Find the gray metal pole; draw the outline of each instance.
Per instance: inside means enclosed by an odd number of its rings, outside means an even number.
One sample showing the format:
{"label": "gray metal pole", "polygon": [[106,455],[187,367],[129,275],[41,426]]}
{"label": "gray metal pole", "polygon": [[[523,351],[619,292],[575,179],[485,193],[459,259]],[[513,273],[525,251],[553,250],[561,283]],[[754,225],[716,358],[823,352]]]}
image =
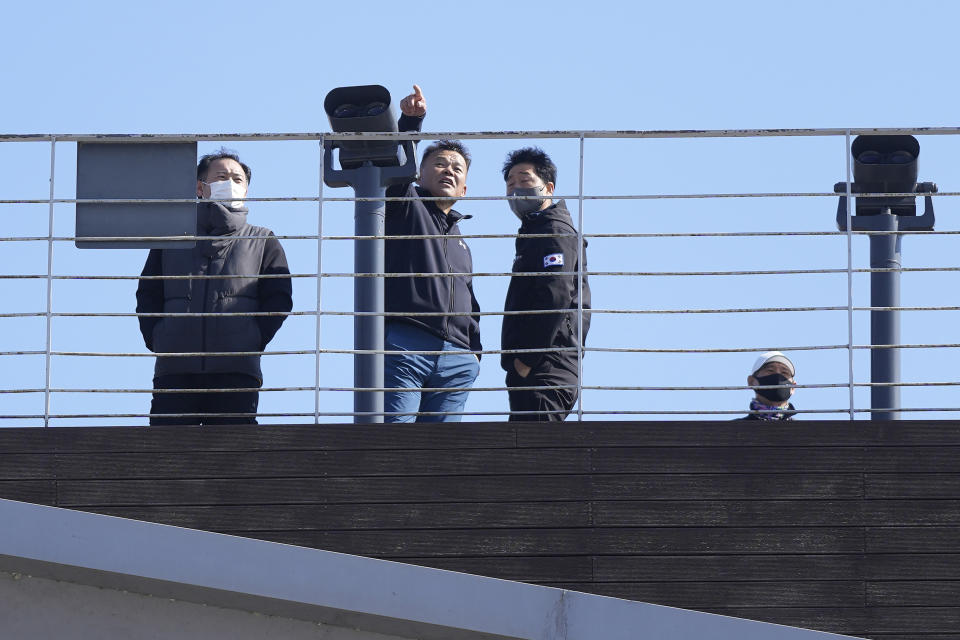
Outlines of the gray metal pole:
{"label": "gray metal pole", "polygon": [[[901,234],[870,235],[870,264],[872,269],[893,269],[889,271],[871,273],[871,307],[900,307],[901,255]],[[900,345],[900,312],[895,310],[872,310],[871,315],[871,345]],[[901,379],[901,367],[900,350],[896,348],[874,349],[871,353],[871,381],[875,383],[899,383]],[[900,388],[896,386],[871,387],[872,420],[900,420],[899,410],[900,405]],[[877,226],[873,229],[885,231],[898,231],[898,217],[888,210],[876,217]],[[876,409],[888,409],[888,411],[876,411]]]}
{"label": "gray metal pole", "polygon": [[[357,277],[354,282],[354,309],[358,312],[372,312],[377,315],[354,316],[354,349],[380,351],[384,349],[384,277]],[[385,264],[384,251],[384,233],[385,201],[356,201],[355,206],[355,236],[372,236],[373,239],[355,240],[355,274],[383,273]],[[354,355],[354,386],[360,388],[382,388],[384,383],[384,362],[382,353]],[[385,188],[381,183],[381,169],[366,161],[354,174],[353,187],[357,198],[381,198],[385,196]],[[355,415],[354,423],[383,423],[384,400],[382,391],[356,391],[354,395],[354,411],[372,415]]]}
{"label": "gray metal pole", "polygon": [[[355,274],[383,274],[385,267],[385,206],[386,185],[409,183],[416,175],[415,149],[412,142],[406,140],[400,144],[406,159],[402,164],[375,165],[372,161],[364,161],[357,166],[338,170],[333,167],[334,143],[324,141],[324,183],[332,187],[353,187],[356,198],[373,199],[355,202],[355,235],[370,238],[354,241]],[[365,389],[382,389],[384,385],[384,279],[382,275],[378,277],[359,277],[354,279],[354,311],[371,314],[354,317],[354,349],[378,353],[354,354],[354,387]],[[354,423],[384,423],[384,395],[382,391],[354,391],[354,407]]]}

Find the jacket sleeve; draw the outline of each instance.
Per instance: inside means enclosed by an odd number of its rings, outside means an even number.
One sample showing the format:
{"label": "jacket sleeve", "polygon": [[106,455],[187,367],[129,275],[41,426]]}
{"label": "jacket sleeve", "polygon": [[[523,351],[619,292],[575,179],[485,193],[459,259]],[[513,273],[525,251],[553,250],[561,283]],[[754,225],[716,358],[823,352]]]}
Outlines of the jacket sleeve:
{"label": "jacket sleeve", "polygon": [[[404,115],[401,115],[398,121],[398,130],[401,132],[409,132],[407,131],[420,132],[424,118]],[[413,176],[406,182],[392,185],[386,188],[386,197],[402,197],[410,195],[406,193],[410,185],[414,180]],[[409,202],[386,202],[386,214],[394,214],[408,207]]]}
{"label": "jacket sleeve", "polygon": [[483,349],[480,337],[479,325],[480,319],[480,307],[473,290],[472,281],[472,277],[468,281],[468,290],[470,291],[473,323],[471,324],[470,345],[470,349],[475,352],[478,360],[482,360],[482,353],[480,353]]}
{"label": "jacket sleeve", "polygon": [[[258,288],[259,310],[263,312],[288,313],[292,308],[292,286],[290,277],[262,278],[258,280]],[[272,232],[266,240],[260,275],[289,275],[290,273],[284,251],[279,241]],[[277,332],[286,318],[287,315],[257,316],[262,340],[261,349],[265,349]]]}
{"label": "jacket sleeve", "polygon": [[[140,279],[138,283],[136,294],[136,313],[161,313],[164,307],[163,280],[159,279],[152,279],[148,280]],[[157,249],[151,249],[140,276],[157,276],[162,274],[162,251]],[[152,340],[154,328],[162,318],[157,317],[138,317],[139,325],[147,350],[154,351]]]}
{"label": "jacket sleeve", "polygon": [[[524,270],[530,272],[549,272],[557,275],[539,276],[529,276],[528,294],[524,310],[565,310],[570,308],[575,295],[577,282],[576,267],[578,263],[577,236],[572,236],[531,239],[531,247],[525,259]],[[564,322],[568,322],[568,313],[532,314],[525,317],[520,342],[525,349],[547,349],[554,345],[554,340]],[[526,365],[534,369],[543,357],[543,353],[524,353],[514,355]],[[550,232],[558,232],[554,227]]]}
{"label": "jacket sleeve", "polygon": [[402,114],[398,120],[398,131],[403,132],[407,132],[411,131],[420,132],[424,118],[425,117],[406,116],[408,115]]}

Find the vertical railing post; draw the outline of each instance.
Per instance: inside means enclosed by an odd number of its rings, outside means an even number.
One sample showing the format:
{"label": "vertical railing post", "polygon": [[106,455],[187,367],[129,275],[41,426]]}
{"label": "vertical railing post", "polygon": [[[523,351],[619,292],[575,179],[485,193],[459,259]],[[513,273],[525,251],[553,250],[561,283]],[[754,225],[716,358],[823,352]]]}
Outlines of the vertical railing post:
{"label": "vertical railing post", "polygon": [[315,424],[319,424],[320,404],[320,350],[321,346],[322,274],[322,245],[323,223],[324,153],[324,140],[322,135],[319,140],[319,158],[317,242],[317,271],[316,294],[315,343]]}
{"label": "vertical railing post", "polygon": [[852,422],[855,418],[854,373],[854,355],[853,342],[854,338],[853,321],[853,271],[852,216],[852,170],[851,133],[848,128],[845,133],[846,198],[846,227],[847,249],[847,317],[848,339],[848,378],[849,400],[849,418]]}
{"label": "vertical railing post", "polygon": [[578,284],[578,350],[577,354],[578,362],[577,390],[578,394],[577,409],[577,420],[582,423],[583,417],[583,357],[584,353],[583,340],[583,310],[584,280],[583,266],[584,262],[583,216],[584,190],[584,135],[582,131],[579,136],[579,172],[578,195],[578,224],[577,228],[578,240],[578,268],[577,272]]}
{"label": "vertical railing post", "polygon": [[48,220],[46,290],[46,327],[44,405],[44,427],[49,427],[51,400],[51,362],[52,340],[52,308],[53,300],[52,273],[53,267],[54,207],[55,185],[56,136],[51,136],[48,214]]}

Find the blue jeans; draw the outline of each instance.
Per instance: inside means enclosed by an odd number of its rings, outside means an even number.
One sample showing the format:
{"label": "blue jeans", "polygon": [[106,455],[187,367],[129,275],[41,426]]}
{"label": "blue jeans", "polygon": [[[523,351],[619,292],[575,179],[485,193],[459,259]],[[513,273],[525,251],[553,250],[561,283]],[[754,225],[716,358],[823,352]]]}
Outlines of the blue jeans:
{"label": "blue jeans", "polygon": [[475,354],[440,338],[423,329],[400,322],[391,322],[386,324],[385,349],[389,351],[442,351],[451,353],[440,355],[408,354],[386,354],[384,365],[384,387],[389,388],[458,388],[454,391],[387,391],[384,395],[385,412],[404,413],[408,415],[385,415],[384,422],[460,422],[462,415],[409,415],[416,412],[457,412],[463,410],[471,386],[479,373],[479,360]]}

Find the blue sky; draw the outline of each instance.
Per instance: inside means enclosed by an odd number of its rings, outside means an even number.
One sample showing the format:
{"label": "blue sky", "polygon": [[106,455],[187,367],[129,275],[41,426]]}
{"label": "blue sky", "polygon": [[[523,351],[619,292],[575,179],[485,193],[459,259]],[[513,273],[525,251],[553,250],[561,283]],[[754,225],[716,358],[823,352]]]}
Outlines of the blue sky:
{"label": "blue sky", "polygon": [[[423,5],[285,2],[265,3],[20,3],[3,8],[1,133],[205,133],[326,131],[322,97],[336,85],[379,83],[400,99],[416,81],[429,102],[425,131],[592,130],[956,126],[953,40],[960,7],[948,2],[849,2],[601,3],[524,4],[513,2]],[[592,195],[770,192],[827,192],[845,176],[843,138],[591,140],[585,144],[584,193]],[[587,346],[615,348],[688,348],[834,345],[847,343],[846,312],[796,312],[779,314],[597,315]],[[593,271],[699,271],[846,268],[846,238],[801,236],[752,238],[594,238],[587,252]],[[833,231],[836,199],[815,198],[586,201],[583,211],[585,233],[773,231]],[[596,308],[659,309],[846,305],[845,274],[779,276],[600,276],[592,279]],[[583,383],[600,386],[722,386],[744,384],[753,354],[589,353]],[[316,142],[230,143],[254,168],[250,197],[318,194]],[[499,167],[507,150],[532,142],[543,145],[560,166],[559,193],[576,194],[579,151],[576,140],[473,141],[469,195],[501,195]],[[149,389],[152,361],[145,357],[120,359],[59,357],[52,359],[55,388]],[[659,411],[745,408],[750,393],[740,392],[587,391],[584,409]],[[54,350],[144,352],[135,320],[128,318],[56,318]],[[50,148],[47,143],[0,143],[0,199],[47,198]],[[69,281],[54,283],[55,312],[132,312],[134,281]],[[138,274],[145,250],[81,251],[59,242],[53,255],[56,274]],[[251,220],[285,236],[317,233],[317,204],[261,203],[251,208]],[[148,405],[148,394],[68,394],[54,395],[56,413],[142,413]],[[957,140],[951,136],[923,136],[919,176],[955,193]],[[904,274],[903,304],[925,306],[955,304],[956,272]],[[801,384],[837,384],[848,379],[845,350],[792,352]],[[904,312],[904,343],[957,343],[956,312]],[[954,349],[904,351],[905,381],[956,381]],[[952,235],[904,239],[904,267],[956,266]],[[315,373],[311,356],[266,356],[266,387],[313,386]],[[0,313],[45,311],[46,289],[43,280],[2,280]],[[48,206],[1,204],[2,237],[46,235]],[[473,215],[465,234],[512,233],[517,224],[504,203],[471,201],[457,208]],[[0,389],[43,387],[43,357],[1,356]],[[1,318],[0,351],[44,348],[44,320]],[[4,273],[46,273],[46,243],[2,244]],[[507,272],[514,256],[510,239],[471,240],[476,272]],[[315,347],[316,322],[306,316],[289,319],[270,348],[296,351]],[[905,389],[904,407],[958,407],[955,386]],[[313,392],[263,393],[261,410],[313,413]],[[846,389],[800,389],[794,399],[800,409],[845,408]],[[74,198],[75,144],[57,144],[56,195]],[[348,348],[352,342],[349,318],[324,317],[320,329],[323,348]],[[322,308],[347,311],[353,303],[349,279],[324,278]],[[285,240],[292,272],[316,272],[316,241]],[[43,394],[0,394],[0,415],[42,413]],[[350,356],[323,355],[321,386],[349,386]],[[324,241],[324,272],[349,272],[352,262],[349,241]],[[484,311],[501,310],[507,278],[477,278],[477,294]],[[325,204],[323,234],[352,234],[351,205]],[[474,392],[467,411],[500,411],[506,407],[505,392]],[[316,309],[316,280],[302,277],[295,282],[295,311]],[[938,230],[958,230],[956,198],[937,198]],[[477,387],[502,386],[503,374],[493,356],[485,357]],[[73,206],[56,205],[56,235],[73,235]],[[323,393],[320,410],[350,411],[350,394]],[[484,317],[481,329],[487,349],[499,345],[499,317]],[[855,304],[869,304],[868,276],[854,277]],[[857,313],[854,343],[869,343],[868,314]],[[855,358],[855,380],[869,381],[869,356],[861,350]],[[867,266],[868,240],[854,238],[854,266]],[[857,390],[857,407],[869,407],[868,393]],[[103,424],[105,419],[75,420],[56,424]],[[4,420],[5,427],[37,421]]]}

